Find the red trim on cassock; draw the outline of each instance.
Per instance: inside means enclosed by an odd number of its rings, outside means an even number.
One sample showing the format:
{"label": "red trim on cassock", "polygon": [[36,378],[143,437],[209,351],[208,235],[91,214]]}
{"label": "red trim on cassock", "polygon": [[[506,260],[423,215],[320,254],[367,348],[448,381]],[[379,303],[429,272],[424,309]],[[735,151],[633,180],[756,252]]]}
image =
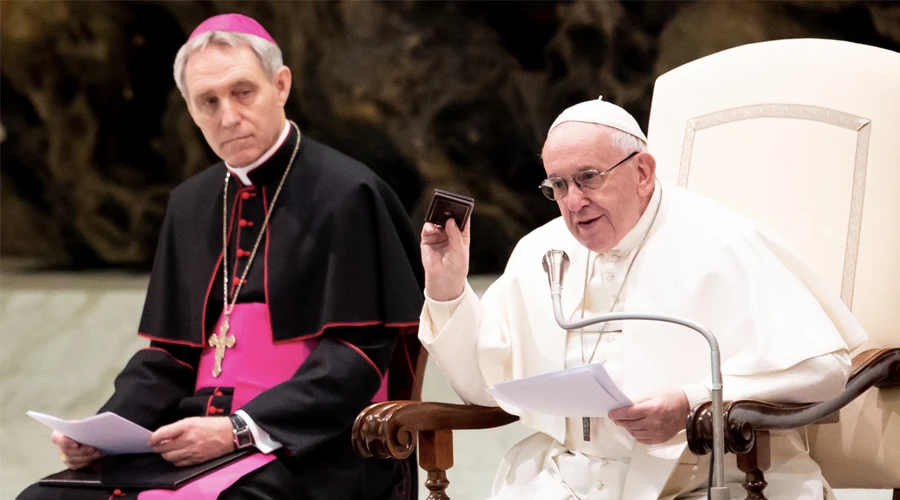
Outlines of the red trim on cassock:
{"label": "red trim on cassock", "polygon": [[203,343],[198,343],[187,341],[176,340],[165,338],[155,337],[148,334],[142,332],[138,332],[138,336],[154,341],[166,343],[170,343],[182,345],[186,345],[192,347],[204,347]]}
{"label": "red trim on cassock", "polygon": [[313,339],[320,336],[329,328],[335,327],[358,326],[372,326],[382,324],[386,327],[397,327],[401,328],[413,326],[418,326],[420,322],[402,323],[391,323],[385,324],[379,320],[370,320],[372,321],[350,322],[343,322],[327,323],[318,331],[314,333],[300,336],[289,339],[279,340],[273,340],[273,344],[278,344],[303,341]]}
{"label": "red trim on cassock", "polygon": [[415,367],[413,365],[406,342],[406,334],[401,331],[400,337],[403,347],[404,352],[410,371],[411,376],[414,386],[417,391],[418,395],[418,401],[421,401],[422,395],[422,391],[417,379]]}
{"label": "red trim on cassock", "polygon": [[414,327],[412,326],[418,327],[420,323],[418,322],[420,321],[415,321],[413,322],[392,323],[388,323],[384,325],[387,327],[399,327],[397,328]]}
{"label": "red trim on cassock", "polygon": [[116,497],[124,497],[128,496],[119,489],[115,489],[110,496],[108,500],[113,500],[115,496]]}
{"label": "red trim on cassock", "polygon": [[286,343],[303,341],[319,337],[329,328],[333,327],[354,326],[371,326],[381,324],[383,323],[377,319],[372,321],[362,322],[349,322],[329,323],[325,325],[317,332],[310,334],[304,335],[289,339],[279,340],[273,340],[274,344]]}
{"label": "red trim on cassock", "polygon": [[163,352],[169,356],[175,361],[191,369],[195,371],[197,370],[189,364],[176,358],[170,353],[166,350],[161,348],[153,347],[147,347],[141,350],[154,350]]}
{"label": "red trim on cassock", "polygon": [[383,375],[374,362],[358,347],[342,339],[335,339],[354,350],[368,362],[376,372],[378,375],[379,379],[383,379]]}
{"label": "red trim on cassock", "polygon": [[215,393],[218,389],[218,387],[215,387],[213,393],[209,396],[206,408],[206,416],[209,416],[215,414],[216,412],[215,413],[216,408],[212,407],[212,403],[214,396],[215,398]]}
{"label": "red trim on cassock", "polygon": [[[206,336],[205,326],[206,322],[205,318],[210,294],[214,283],[217,272],[222,263],[224,255],[224,249],[219,255],[219,256],[211,275],[206,295],[204,299],[203,307],[201,315],[201,326],[199,347],[203,347]],[[229,227],[226,239],[226,246],[230,240],[234,224],[237,204],[237,195],[234,201],[231,218],[229,222]],[[227,297],[223,297],[223,301],[227,302]],[[187,344],[190,345],[197,346],[197,344]],[[223,200],[224,204],[227,200]]]}
{"label": "red trim on cassock", "polygon": [[[236,240],[234,256],[234,266],[232,274],[232,280],[231,287],[229,291],[229,297],[225,298],[226,303],[232,298],[239,283],[238,274],[238,264],[240,260],[238,254],[238,250],[240,249],[241,241],[241,233],[243,228],[238,223],[237,226],[235,238]],[[237,211],[237,218],[242,220],[243,206],[243,201],[240,201],[236,209]],[[239,195],[241,191],[250,188],[241,188],[238,193]],[[236,201],[239,198],[236,194]]]}
{"label": "red trim on cassock", "polygon": [[[269,297],[268,274],[268,262],[270,243],[270,233],[269,229],[272,224],[271,218],[265,229],[266,233],[266,244],[263,255],[264,268],[263,272],[264,284],[264,295],[267,308],[270,303]],[[268,204],[265,186],[264,185],[261,189],[263,200],[263,212],[264,217],[268,215]],[[273,337],[273,345],[274,343],[274,328],[272,324],[271,312],[269,318],[270,333]]]}

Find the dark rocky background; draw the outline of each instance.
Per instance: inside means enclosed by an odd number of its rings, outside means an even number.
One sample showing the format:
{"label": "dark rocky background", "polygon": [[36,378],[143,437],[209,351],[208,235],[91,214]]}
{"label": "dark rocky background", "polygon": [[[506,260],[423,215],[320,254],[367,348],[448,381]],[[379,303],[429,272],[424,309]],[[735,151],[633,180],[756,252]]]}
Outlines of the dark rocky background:
{"label": "dark rocky background", "polygon": [[600,95],[627,108],[646,127],[654,78],[678,65],[730,47],[779,38],[813,37],[842,39],[900,51],[900,4],[889,2],[378,2],[57,2],[4,0],[0,5],[0,168],[0,250],[3,256],[25,256],[50,265],[78,268],[111,267],[148,268],[169,189],[215,160],[190,118],[170,76],[173,57],[194,26],[208,16],[225,12],[241,12],[257,18],[279,42],[295,77],[288,113],[306,133],[367,163],[395,188],[418,228],[433,187],[455,190],[477,198],[473,229],[472,272],[499,272],[518,237],[556,215],[555,205],[543,199],[535,188],[543,176],[537,155],[549,123],[565,106]]}

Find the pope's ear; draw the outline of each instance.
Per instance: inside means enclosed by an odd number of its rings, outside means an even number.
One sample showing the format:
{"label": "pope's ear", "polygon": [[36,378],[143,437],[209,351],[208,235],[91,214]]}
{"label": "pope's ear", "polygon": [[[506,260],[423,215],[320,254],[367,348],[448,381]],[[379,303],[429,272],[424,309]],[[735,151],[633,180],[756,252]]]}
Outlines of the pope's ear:
{"label": "pope's ear", "polygon": [[639,178],[639,184],[643,190],[645,188],[652,190],[652,187],[655,183],[655,178],[656,162],[654,157],[650,153],[644,152],[636,156],[637,163],[637,167]]}

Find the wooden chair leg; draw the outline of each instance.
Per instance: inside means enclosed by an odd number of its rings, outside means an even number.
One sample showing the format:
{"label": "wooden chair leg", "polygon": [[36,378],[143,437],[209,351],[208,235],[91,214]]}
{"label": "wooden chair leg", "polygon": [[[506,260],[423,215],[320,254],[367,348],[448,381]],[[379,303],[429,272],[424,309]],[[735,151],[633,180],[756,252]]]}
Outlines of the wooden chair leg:
{"label": "wooden chair leg", "polygon": [[424,431],[418,433],[419,464],[427,472],[426,487],[430,492],[426,500],[450,500],[446,493],[449,482],[446,476],[446,471],[453,466],[453,454],[452,431],[448,430]]}
{"label": "wooden chair leg", "polygon": [[742,484],[747,493],[746,500],[767,500],[763,492],[767,484],[762,473],[770,467],[771,461],[769,434],[767,431],[761,431],[756,433],[756,437],[754,445],[748,453],[737,455],[737,466],[746,476],[746,481]]}

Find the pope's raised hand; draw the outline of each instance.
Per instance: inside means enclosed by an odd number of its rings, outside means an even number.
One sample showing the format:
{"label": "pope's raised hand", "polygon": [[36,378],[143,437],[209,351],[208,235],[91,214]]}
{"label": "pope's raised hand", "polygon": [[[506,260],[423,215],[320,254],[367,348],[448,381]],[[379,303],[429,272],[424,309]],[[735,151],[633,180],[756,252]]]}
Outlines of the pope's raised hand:
{"label": "pope's raised hand", "polygon": [[458,297],[464,292],[469,265],[469,252],[471,219],[464,230],[460,231],[452,217],[442,228],[430,223],[425,223],[421,236],[421,249],[423,265],[425,273],[425,292],[431,299],[439,301],[449,301]]}

